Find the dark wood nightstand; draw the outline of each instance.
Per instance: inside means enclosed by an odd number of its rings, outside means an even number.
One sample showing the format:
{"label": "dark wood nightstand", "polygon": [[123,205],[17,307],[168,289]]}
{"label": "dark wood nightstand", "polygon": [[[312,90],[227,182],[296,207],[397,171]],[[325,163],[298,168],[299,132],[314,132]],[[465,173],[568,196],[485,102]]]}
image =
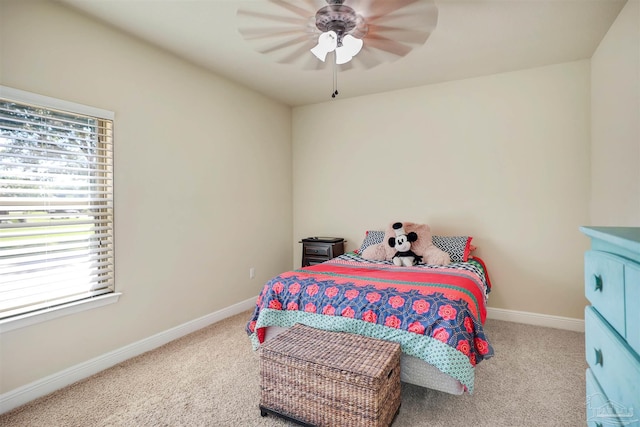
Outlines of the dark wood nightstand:
{"label": "dark wood nightstand", "polygon": [[310,238],[305,238],[300,241],[303,245],[302,252],[302,267],[318,264],[326,261],[343,254],[344,252],[344,238],[324,237],[308,237]]}

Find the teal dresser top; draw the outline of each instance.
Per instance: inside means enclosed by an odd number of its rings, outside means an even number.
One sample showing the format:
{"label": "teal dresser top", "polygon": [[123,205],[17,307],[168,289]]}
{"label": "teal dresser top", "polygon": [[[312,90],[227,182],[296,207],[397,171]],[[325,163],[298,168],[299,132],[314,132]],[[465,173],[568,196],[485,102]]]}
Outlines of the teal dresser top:
{"label": "teal dresser top", "polygon": [[615,253],[640,263],[640,227],[580,227],[580,231],[592,239],[592,249],[605,252]]}

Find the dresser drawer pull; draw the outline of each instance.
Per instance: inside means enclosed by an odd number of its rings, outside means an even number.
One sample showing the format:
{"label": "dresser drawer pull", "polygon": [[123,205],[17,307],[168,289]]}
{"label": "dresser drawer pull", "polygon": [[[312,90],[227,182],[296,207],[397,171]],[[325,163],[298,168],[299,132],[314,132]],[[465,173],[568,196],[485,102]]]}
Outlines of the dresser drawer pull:
{"label": "dresser drawer pull", "polygon": [[601,350],[599,349],[595,349],[595,364],[598,365],[603,366],[603,354]]}
{"label": "dresser drawer pull", "polygon": [[594,275],[595,287],[595,291],[599,291],[602,292],[603,290],[603,281],[601,276],[599,275]]}

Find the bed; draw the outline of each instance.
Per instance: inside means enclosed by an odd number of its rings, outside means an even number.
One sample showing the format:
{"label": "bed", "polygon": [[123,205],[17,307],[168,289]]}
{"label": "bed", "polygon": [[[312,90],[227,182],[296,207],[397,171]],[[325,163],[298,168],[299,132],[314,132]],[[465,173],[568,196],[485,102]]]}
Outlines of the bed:
{"label": "bed", "polygon": [[359,249],[320,264],[282,273],[267,282],[257,300],[255,309],[245,328],[255,350],[260,344],[297,323],[325,330],[353,333],[400,343],[402,348],[401,367],[401,381],[453,394],[472,393],[474,388],[475,366],[493,355],[493,349],[483,328],[486,317],[486,303],[491,287],[486,267],[481,259],[469,255],[469,237],[460,256],[453,257],[450,265],[435,265],[421,264],[409,267],[400,267],[387,260],[364,259],[362,255],[367,239]]}

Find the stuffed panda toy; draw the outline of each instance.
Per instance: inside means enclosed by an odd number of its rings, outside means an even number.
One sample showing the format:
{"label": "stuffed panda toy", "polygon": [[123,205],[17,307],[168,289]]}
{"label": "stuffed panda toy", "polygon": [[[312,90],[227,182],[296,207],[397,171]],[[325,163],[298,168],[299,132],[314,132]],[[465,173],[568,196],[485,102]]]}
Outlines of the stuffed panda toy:
{"label": "stuffed panda toy", "polygon": [[411,243],[417,241],[418,236],[414,231],[406,234],[402,223],[396,221],[392,227],[395,233],[396,237],[390,237],[388,240],[388,245],[397,250],[391,261],[397,266],[404,266],[406,267],[416,265],[422,261],[422,257],[411,251]]}

